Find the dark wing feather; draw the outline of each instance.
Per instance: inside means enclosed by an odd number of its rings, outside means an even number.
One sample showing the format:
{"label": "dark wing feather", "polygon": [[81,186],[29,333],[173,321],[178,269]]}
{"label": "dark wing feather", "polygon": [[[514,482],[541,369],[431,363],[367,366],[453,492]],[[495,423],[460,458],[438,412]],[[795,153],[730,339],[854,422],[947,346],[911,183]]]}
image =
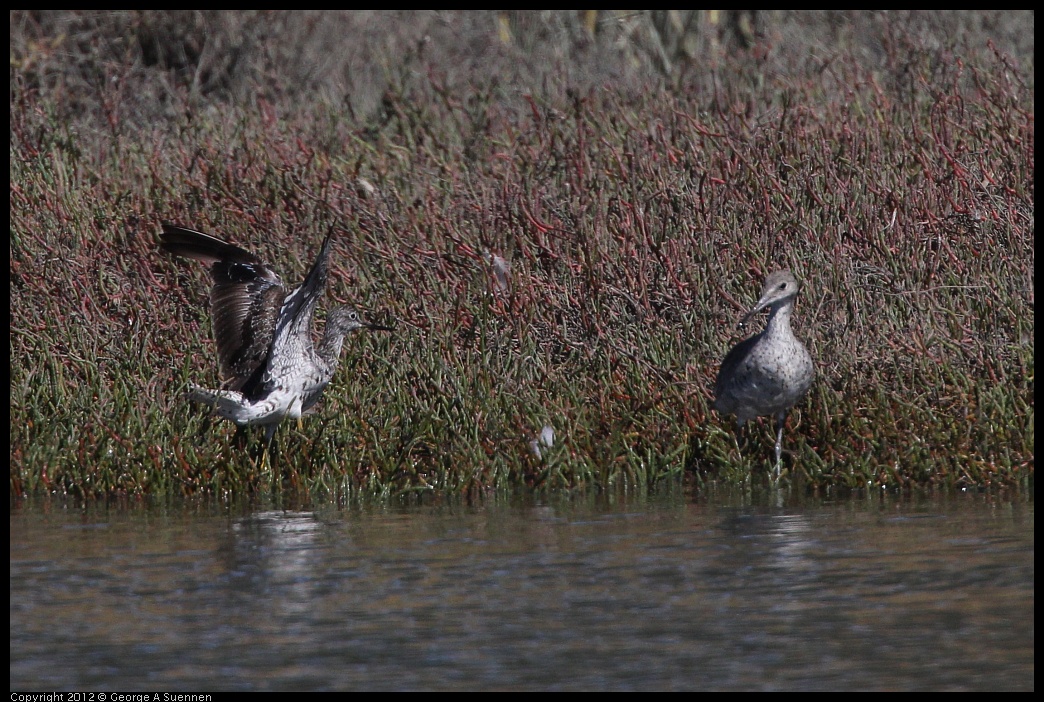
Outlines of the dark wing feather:
{"label": "dark wing feather", "polygon": [[160,247],[167,253],[209,263],[212,282],[211,293],[211,308],[213,331],[218,353],[221,376],[227,389],[241,390],[258,369],[267,363],[285,290],[279,276],[253,254],[241,248],[200,232],[164,223]]}
{"label": "dark wing feather", "polygon": [[714,407],[720,411],[727,412],[734,412],[739,398],[743,396],[748,389],[742,384],[746,374],[740,373],[740,367],[759,338],[757,334],[736,344],[726,355],[721,364],[715,386],[715,396]]}
{"label": "dark wing feather", "polygon": [[276,336],[285,338],[284,329],[294,335],[310,334],[311,319],[319,297],[324,293],[328,272],[328,262],[332,233],[326,236],[316,260],[303,283],[288,296],[283,303],[276,326]]}
{"label": "dark wing feather", "polygon": [[275,358],[273,362],[278,363],[278,355],[285,353],[295,354],[301,350],[294,346],[301,343],[311,343],[311,322],[313,313],[319,298],[323,294],[327,277],[329,250],[332,235],[328,234],[323,243],[316,260],[303,283],[285,297],[276,320],[272,351]]}

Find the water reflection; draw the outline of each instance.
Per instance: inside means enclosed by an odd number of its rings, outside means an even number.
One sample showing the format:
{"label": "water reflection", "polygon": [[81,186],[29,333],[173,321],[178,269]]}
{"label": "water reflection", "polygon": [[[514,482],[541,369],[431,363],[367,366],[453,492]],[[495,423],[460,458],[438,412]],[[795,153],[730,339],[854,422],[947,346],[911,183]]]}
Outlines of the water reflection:
{"label": "water reflection", "polygon": [[235,689],[1033,689],[1033,501],[996,503],[984,498],[919,502],[874,501],[764,507],[710,504],[675,497],[627,504],[458,505],[313,512],[187,512],[150,510],[76,513],[14,508],[11,517],[11,689],[178,690]]}
{"label": "water reflection", "polygon": [[277,614],[289,615],[307,613],[313,600],[315,583],[314,575],[320,568],[323,555],[318,549],[322,526],[313,513],[299,512],[263,511],[234,520],[227,532],[227,541],[218,551],[229,579],[231,591],[243,594],[250,598],[260,595],[267,597],[272,606],[278,608]]}

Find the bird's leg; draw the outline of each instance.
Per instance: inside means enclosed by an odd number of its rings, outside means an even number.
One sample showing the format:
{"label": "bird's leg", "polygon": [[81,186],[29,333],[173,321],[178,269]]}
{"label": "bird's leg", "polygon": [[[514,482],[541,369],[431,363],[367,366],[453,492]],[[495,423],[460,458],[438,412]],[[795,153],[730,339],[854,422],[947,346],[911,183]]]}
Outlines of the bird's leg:
{"label": "bird's leg", "polygon": [[248,433],[246,428],[242,426],[236,425],[236,430],[232,440],[237,448],[242,449],[246,448],[247,444]]}
{"label": "bird's leg", "polygon": [[265,436],[261,459],[261,472],[265,471],[266,465],[271,469],[271,449],[273,438],[277,425],[275,424],[271,424],[265,427]]}
{"label": "bird's leg", "polygon": [[781,455],[782,447],[782,440],[783,430],[786,418],[786,412],[781,412],[777,417],[778,428],[777,435],[777,439],[775,445],[775,455],[776,459],[775,470],[777,480],[780,476],[782,467]]}
{"label": "bird's leg", "polygon": [[735,435],[738,456],[738,460],[742,462],[743,450],[747,442],[747,438],[745,428],[745,422],[738,420]]}

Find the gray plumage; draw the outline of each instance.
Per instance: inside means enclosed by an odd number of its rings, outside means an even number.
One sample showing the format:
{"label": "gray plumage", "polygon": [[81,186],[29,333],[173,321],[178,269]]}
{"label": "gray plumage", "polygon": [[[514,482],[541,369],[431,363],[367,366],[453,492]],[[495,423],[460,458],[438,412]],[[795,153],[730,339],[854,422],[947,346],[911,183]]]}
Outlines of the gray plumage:
{"label": "gray plumage", "polygon": [[775,451],[777,473],[781,467],[782,432],[788,412],[807,393],[815,374],[813,362],[805,346],[792,332],[790,320],[800,286],[791,272],[783,270],[771,273],[766,280],[759,300],[741,322],[741,326],[757,313],[768,308],[769,316],[763,331],[735,345],[724,358],[716,381],[714,408],[721,413],[735,414],[741,431],[745,423],[754,417],[771,415],[777,419],[778,429]]}
{"label": "gray plumage", "polygon": [[288,294],[278,274],[252,253],[204,233],[164,223],[159,248],[170,254],[197,260],[210,264],[212,321],[222,385],[218,391],[191,385],[189,397],[214,408],[215,413],[241,426],[265,425],[266,449],[278,424],[288,417],[297,419],[318,401],[335,372],[345,335],[359,328],[386,330],[390,328],[367,323],[352,308],[340,307],[329,311],[322,339],[317,346],[312,341],[312,319],[316,304],[325,291],[331,236],[325,237],[316,261],[303,283]]}

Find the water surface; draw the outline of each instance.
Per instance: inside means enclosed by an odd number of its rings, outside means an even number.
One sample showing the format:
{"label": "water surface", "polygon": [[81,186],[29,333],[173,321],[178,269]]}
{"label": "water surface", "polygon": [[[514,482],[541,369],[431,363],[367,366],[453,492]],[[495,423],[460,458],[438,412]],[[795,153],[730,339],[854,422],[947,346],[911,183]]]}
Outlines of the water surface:
{"label": "water surface", "polygon": [[1033,502],[973,494],[929,500],[881,498],[773,506],[714,504],[677,495],[661,499],[388,508],[300,511],[160,507],[67,509],[52,504],[14,505],[11,512],[11,689],[102,692],[327,689],[687,690],[716,689],[1033,690]]}

